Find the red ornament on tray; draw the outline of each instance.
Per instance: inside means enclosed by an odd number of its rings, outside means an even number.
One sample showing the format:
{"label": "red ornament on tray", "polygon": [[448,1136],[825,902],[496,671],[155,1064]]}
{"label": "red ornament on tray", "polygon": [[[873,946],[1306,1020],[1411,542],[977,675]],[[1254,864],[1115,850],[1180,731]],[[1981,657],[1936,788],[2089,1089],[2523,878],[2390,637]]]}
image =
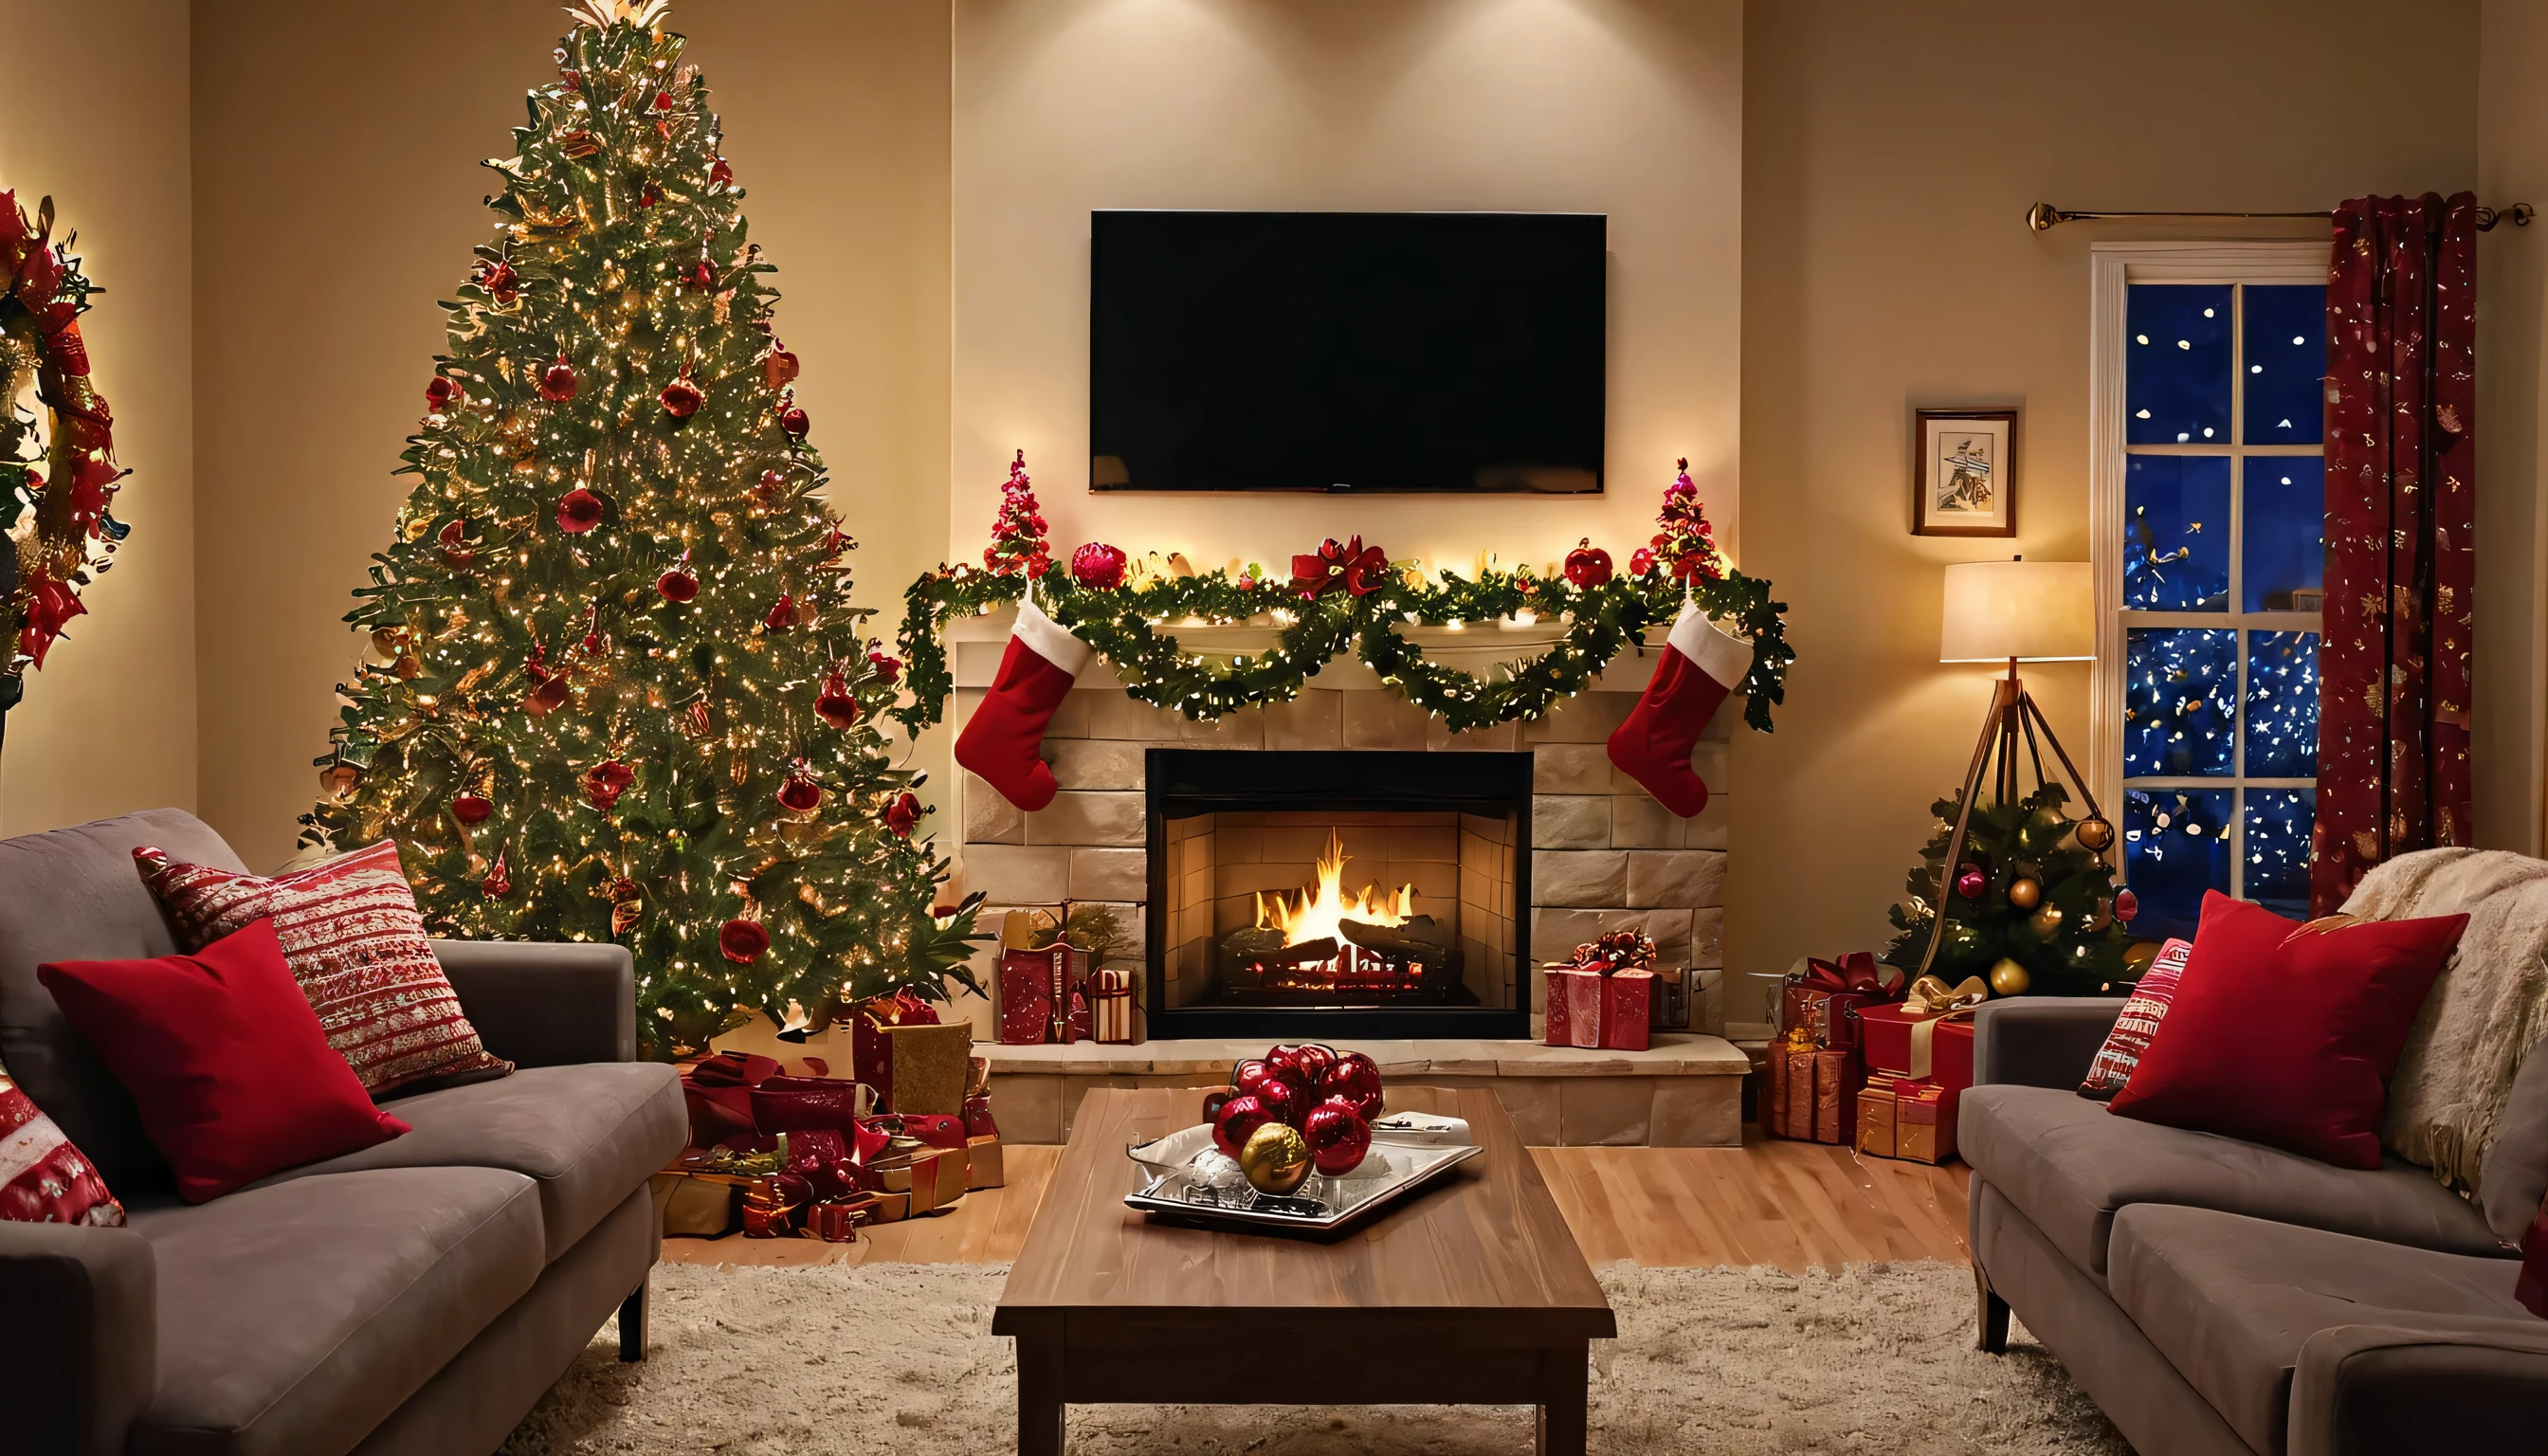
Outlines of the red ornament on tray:
{"label": "red ornament on tray", "polygon": [[1255,1093],[1242,1093],[1229,1099],[1220,1108],[1213,1125],[1214,1144],[1226,1155],[1236,1158],[1250,1137],[1262,1126],[1281,1121]]}
{"label": "red ornament on tray", "polygon": [[576,372],[565,356],[562,354],[542,372],[537,390],[542,399],[552,403],[562,403],[575,398],[580,384]]}
{"label": "red ornament on tray", "polygon": [[1607,584],[1613,577],[1613,563],[1607,551],[1592,545],[1588,536],[1580,540],[1579,547],[1569,553],[1564,561],[1564,575],[1569,582],[1580,589],[1592,589]]}
{"label": "red ornament on tray", "polygon": [[1288,1078],[1277,1075],[1268,1077],[1260,1082],[1252,1095],[1272,1120],[1298,1126],[1298,1121],[1308,1111],[1308,1097]]}
{"label": "red ornament on tray", "polygon": [[1303,1135],[1311,1151],[1314,1164],[1320,1173],[1333,1177],[1346,1175],[1362,1164],[1372,1141],[1367,1118],[1354,1104],[1340,1097],[1327,1099],[1309,1113],[1303,1124]]}
{"label": "red ornament on tray", "polygon": [[1367,1119],[1379,1117],[1383,1104],[1383,1082],[1376,1063],[1365,1053],[1348,1051],[1321,1079],[1320,1090],[1327,1101],[1342,1100],[1350,1104]]}

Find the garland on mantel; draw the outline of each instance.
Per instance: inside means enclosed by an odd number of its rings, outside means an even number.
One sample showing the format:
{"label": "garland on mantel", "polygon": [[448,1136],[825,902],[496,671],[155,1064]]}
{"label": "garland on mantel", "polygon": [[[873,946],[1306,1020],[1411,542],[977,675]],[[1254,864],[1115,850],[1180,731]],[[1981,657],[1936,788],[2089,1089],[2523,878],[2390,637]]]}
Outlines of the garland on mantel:
{"label": "garland on mantel", "polygon": [[[1793,655],[1770,584],[1726,567],[1698,504],[1685,463],[1666,495],[1658,534],[1616,573],[1607,554],[1585,541],[1554,577],[1483,565],[1473,579],[1442,569],[1429,581],[1417,563],[1389,561],[1380,548],[1325,540],[1317,552],[1294,557],[1289,581],[1249,566],[1196,573],[1181,556],[1136,560],[1101,542],[1079,547],[1067,573],[1056,573],[1020,452],[983,565],[944,566],[911,584],[899,639],[914,699],[892,714],[915,734],[939,721],[954,686],[942,638],[949,621],[1019,601],[1033,585],[1040,607],[1107,660],[1134,698],[1206,722],[1242,707],[1287,701],[1347,646],[1389,685],[1457,732],[1540,716],[1584,687],[1651,627],[1673,621],[1687,595],[1754,648],[1745,683],[1747,723],[1767,733]],[[1477,675],[1433,660],[1401,633],[1410,625],[1495,630],[1505,621],[1562,623],[1560,639],[1535,656]],[[1275,644],[1257,653],[1197,655],[1182,648],[1170,625],[1273,627]]]}

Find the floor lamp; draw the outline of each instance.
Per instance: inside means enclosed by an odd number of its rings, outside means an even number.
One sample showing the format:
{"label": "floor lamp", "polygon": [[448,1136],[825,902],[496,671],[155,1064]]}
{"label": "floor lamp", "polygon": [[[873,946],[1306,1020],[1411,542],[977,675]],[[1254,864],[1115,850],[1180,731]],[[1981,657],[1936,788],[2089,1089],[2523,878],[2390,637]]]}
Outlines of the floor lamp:
{"label": "floor lamp", "polygon": [[1971,812],[1987,776],[1997,803],[2021,797],[2021,774],[2029,769],[2038,787],[2047,780],[2042,752],[2048,747],[2080,794],[2088,813],[2077,833],[2081,844],[2103,860],[2114,842],[2113,825],[2103,817],[2091,787],[2076,769],[2019,677],[2020,662],[2094,660],[2093,568],[2085,562],[2028,563],[2020,557],[2007,561],[1951,565],[1946,568],[1941,663],[2006,662],[2007,676],[1998,680],[1963,785],[1935,896],[1932,932],[1917,974],[1927,974],[1943,942],[1954,877],[1962,859]]}

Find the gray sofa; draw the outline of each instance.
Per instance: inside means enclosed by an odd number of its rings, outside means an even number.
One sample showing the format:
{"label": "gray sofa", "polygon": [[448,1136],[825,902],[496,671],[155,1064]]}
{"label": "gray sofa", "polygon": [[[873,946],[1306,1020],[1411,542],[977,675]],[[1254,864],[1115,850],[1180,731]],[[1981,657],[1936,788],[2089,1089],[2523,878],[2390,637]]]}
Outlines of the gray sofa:
{"label": "gray sofa", "polygon": [[2110,999],[2027,998],[1984,1005],[1976,1017],[1976,1085],[1960,1099],[1958,1146],[1971,1167],[1969,1222],[1983,1348],[2004,1350],[2012,1308],[2141,1453],[2336,1456],[2444,1451],[2460,1456],[2548,1449],[2548,1325],[2514,1301],[2518,1242],[2548,1192],[2548,1054],[2525,1058],[2483,1172],[2479,1204],[2443,1189],[2425,1169],[2391,1159],[2376,1171],[2347,1170],[2244,1141],[2118,1117],[2074,1092],[2120,1006]]}
{"label": "gray sofa", "polygon": [[643,1355],[645,1286],[660,1243],[648,1179],[684,1145],[686,1112],[672,1068],[636,1060],[633,968],[617,946],[436,943],[436,953],[488,1048],[520,1066],[511,1076],[387,1100],[412,1133],[351,1155],[283,1171],[200,1207],[181,1202],[130,1100],[35,978],[44,960],[160,956],[177,949],[129,853],[147,843],[194,862],[243,868],[214,831],[179,811],[156,811],[0,842],[0,1063],[95,1163],[132,1215],[124,1229],[0,1223],[0,1439],[9,1452],[150,1456],[454,1456],[492,1451],[618,1309],[622,1359]]}

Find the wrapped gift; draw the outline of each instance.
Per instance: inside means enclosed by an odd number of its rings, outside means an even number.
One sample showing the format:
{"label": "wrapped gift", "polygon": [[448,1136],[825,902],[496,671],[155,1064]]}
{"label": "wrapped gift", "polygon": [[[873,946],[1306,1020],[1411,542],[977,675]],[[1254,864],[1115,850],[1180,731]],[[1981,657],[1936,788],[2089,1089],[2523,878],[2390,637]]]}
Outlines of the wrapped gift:
{"label": "wrapped gift", "polygon": [[1095,973],[1091,995],[1093,1040],[1102,1044],[1127,1045],[1136,1043],[1136,1004],[1133,972],[1106,966]]}
{"label": "wrapped gift", "polygon": [[1599,1046],[1607,1049],[1644,1050],[1650,1046],[1651,1015],[1655,977],[1649,969],[1635,968],[1619,970],[1600,978],[1602,1001]]}
{"label": "wrapped gift", "polygon": [[1889,1158],[1896,1156],[1896,1077],[1893,1073],[1876,1072],[1869,1074],[1858,1097],[1859,1116],[1856,1145],[1861,1152]]}
{"label": "wrapped gift", "polygon": [[1780,1033],[1801,1029],[1818,1046],[1849,1046],[1855,1028],[1846,1022],[1845,1014],[1850,1008],[1883,1004],[1902,998],[1908,980],[1897,971],[1889,988],[1881,977],[1884,970],[1870,952],[1849,954],[1836,962],[1806,956],[1787,975],[1781,990]]}
{"label": "wrapped gift", "polygon": [[1959,1093],[1930,1081],[1913,1081],[1896,1084],[1896,1156],[1933,1165],[1947,1161],[1956,1155],[1956,1129]]}
{"label": "wrapped gift", "polygon": [[1811,1052],[1814,1099],[1813,1141],[1843,1145],[1853,1142],[1857,1117],[1857,1102],[1864,1075],[1855,1050],[1824,1047]]}
{"label": "wrapped gift", "polygon": [[1813,1054],[1817,1049],[1808,1045],[1790,1040],[1776,1045],[1786,1061],[1784,1080],[1785,1091],[1783,1136],[1796,1140],[1812,1140],[1814,1134],[1814,1087]]}
{"label": "wrapped gift", "polygon": [[947,1115],[902,1115],[891,1121],[899,1124],[901,1133],[927,1146],[948,1149],[962,1149],[970,1137],[960,1117]]}
{"label": "wrapped gift", "polygon": [[1004,1183],[1004,1162],[1002,1144],[997,1135],[993,1134],[968,1137],[966,1148],[968,1190],[1002,1187]]}
{"label": "wrapped gift", "polygon": [[812,1188],[804,1178],[790,1171],[752,1177],[744,1188],[742,1206],[743,1232],[747,1238],[778,1237],[794,1231],[802,1210],[812,1201]]}
{"label": "wrapped gift", "polygon": [[1766,1136],[1786,1137],[1785,1100],[1785,1083],[1786,1063],[1783,1041],[1774,1041],[1767,1046],[1763,1067],[1763,1078],[1757,1098],[1758,1120]]}
{"label": "wrapped gift", "polygon": [[1655,994],[1654,942],[1632,930],[1605,933],[1593,942],[1579,945],[1568,961],[1546,965],[1546,1045],[1635,1050],[1646,1049],[1650,1044]]}
{"label": "wrapped gift", "polygon": [[860,1194],[853,1197],[819,1202],[808,1208],[800,1232],[809,1237],[836,1243],[856,1242],[858,1227],[873,1222],[879,1200],[875,1194]]}
{"label": "wrapped gift", "polygon": [[1046,912],[1011,911],[1004,922],[997,978],[999,1042],[1006,1045],[1069,1044],[1086,1038],[1090,1028],[1086,986],[1089,969],[1089,954],[1060,939],[1058,919]]}
{"label": "wrapped gift", "polygon": [[908,1217],[918,1218],[949,1210],[962,1197],[969,1183],[965,1149],[923,1146],[883,1159],[876,1165],[884,1192],[908,1195]]}
{"label": "wrapped gift", "polygon": [[972,1029],[969,1020],[944,1024],[903,1023],[882,1029],[881,1081],[862,1070],[863,1079],[876,1084],[879,1104],[887,1111],[903,1115],[960,1116],[969,1075]]}
{"label": "wrapped gift", "polygon": [[692,1172],[678,1165],[650,1177],[650,1190],[659,1215],[662,1233],[667,1236],[720,1237],[737,1227],[741,1192],[750,1179],[739,1175]]}
{"label": "wrapped gift", "polygon": [[1902,1004],[1858,1007],[1857,1020],[1863,1041],[1861,1050],[1866,1065],[1909,1078],[1930,1080],[1956,1092],[1973,1084],[1973,1045],[1972,1012],[1989,994],[1978,977],[1951,989],[1933,977],[1923,977]]}
{"label": "wrapped gift", "polygon": [[[893,1108],[892,1090],[895,1066],[891,1046],[891,1034],[902,1027],[936,1027],[942,1020],[937,1009],[911,988],[905,987],[887,994],[868,998],[851,1006],[844,1019],[850,1024],[854,1052],[854,1076],[875,1087],[880,1107]],[[964,1023],[966,1044],[969,1048],[969,1023]]]}
{"label": "wrapped gift", "polygon": [[971,1057],[968,1061],[967,1084],[961,1113],[968,1135],[996,1137],[998,1133],[988,1094],[989,1062],[985,1057]]}

